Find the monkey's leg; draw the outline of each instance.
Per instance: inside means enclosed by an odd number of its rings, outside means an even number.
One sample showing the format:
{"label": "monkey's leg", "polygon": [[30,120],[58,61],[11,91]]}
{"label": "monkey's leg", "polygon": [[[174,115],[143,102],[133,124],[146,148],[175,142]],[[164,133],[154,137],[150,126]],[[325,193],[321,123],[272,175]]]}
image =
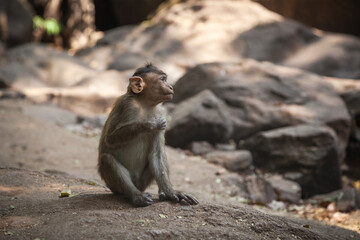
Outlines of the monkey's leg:
{"label": "monkey's leg", "polygon": [[183,200],[189,204],[194,205],[199,203],[197,199],[188,194],[173,190],[172,186],[170,182],[169,173],[169,169],[166,155],[165,150],[164,139],[163,135],[159,134],[155,138],[150,156],[150,165],[152,169],[154,176],[159,188],[159,196],[160,200],[169,200],[175,202],[179,202]]}
{"label": "monkey's leg", "polygon": [[152,147],[149,157],[151,170],[154,176],[159,188],[159,192],[170,192],[172,191],[172,187],[169,178],[169,169],[164,148],[164,140],[163,135],[159,134],[155,136]]}
{"label": "monkey's leg", "polygon": [[130,198],[133,205],[139,207],[151,205],[153,201],[147,194],[143,194],[140,190],[138,190],[132,181],[130,175],[129,171],[110,154],[102,154],[100,161],[99,170],[103,179],[108,187],[110,188],[112,192],[117,193],[121,193]]}

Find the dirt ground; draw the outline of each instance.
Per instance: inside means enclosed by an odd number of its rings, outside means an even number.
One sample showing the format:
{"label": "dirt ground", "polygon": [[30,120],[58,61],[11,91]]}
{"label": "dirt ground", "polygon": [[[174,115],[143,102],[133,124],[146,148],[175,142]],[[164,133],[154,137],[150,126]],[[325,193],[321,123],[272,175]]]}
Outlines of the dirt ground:
{"label": "dirt ground", "polygon": [[[55,123],[47,120],[42,116],[34,117],[24,113],[29,103],[17,100],[1,100],[0,106],[0,239],[360,239],[360,234],[341,228],[297,217],[281,216],[272,212],[265,213],[241,202],[235,197],[231,197],[231,193],[236,191],[236,186],[224,183],[237,174],[225,172],[218,166],[212,165],[198,157],[188,157],[181,150],[166,148],[171,168],[171,180],[176,189],[185,191],[197,197],[200,201],[200,205],[192,206],[157,201],[157,185],[152,185],[149,190],[156,201],[152,206],[141,208],[134,208],[119,196],[113,195],[103,184],[96,171],[97,146],[98,138],[85,138],[74,134]],[[61,190],[71,189],[71,197],[58,198]]]}

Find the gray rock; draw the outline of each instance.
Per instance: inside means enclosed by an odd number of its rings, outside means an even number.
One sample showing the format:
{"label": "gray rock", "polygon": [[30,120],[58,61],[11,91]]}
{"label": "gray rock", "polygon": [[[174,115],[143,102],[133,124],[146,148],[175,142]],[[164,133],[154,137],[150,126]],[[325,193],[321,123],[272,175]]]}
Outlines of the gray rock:
{"label": "gray rock", "polygon": [[274,200],[276,200],[276,195],[270,183],[266,181],[263,177],[254,175],[250,175],[245,178],[245,187],[249,195],[249,199],[250,199],[252,203],[260,204],[264,205],[270,203]]}
{"label": "gray rock", "polygon": [[348,140],[346,151],[346,157],[345,162],[349,167],[348,169],[351,174],[355,176],[360,176],[360,113],[360,81],[351,79],[347,79],[325,78],[334,88],[344,101],[349,112],[351,116],[351,129],[350,136]]}
{"label": "gray rock", "polygon": [[[109,54],[109,58],[104,61],[108,65],[120,66],[118,59],[130,59],[129,54],[133,54],[135,59],[143,55],[144,61],[172,62],[184,66],[195,66],[196,64],[220,61],[231,62],[244,58],[250,58],[263,61],[268,61],[298,67],[328,76],[354,78],[360,78],[359,64],[360,58],[360,42],[359,38],[343,35],[322,33],[295,21],[284,18],[251,1],[180,1],[163,6],[151,20],[150,24],[137,26],[128,35],[123,27],[113,30],[110,35],[120,36],[116,38],[107,37],[111,43],[111,49],[107,49],[100,46],[91,50],[101,54],[100,47]],[[118,13],[117,17],[124,17]],[[89,51],[87,55],[93,55]],[[126,34],[126,38],[122,37]]]}
{"label": "gray rock", "polygon": [[318,38],[311,29],[293,20],[286,19],[286,20],[279,22],[274,21],[274,22],[260,24],[241,34],[232,43],[234,50],[238,52],[241,56],[261,61],[269,61],[278,63],[281,62],[289,56],[289,53],[295,52],[314,41]]}
{"label": "gray rock", "polygon": [[237,172],[249,169],[249,168],[252,164],[252,157],[250,152],[245,150],[239,150],[235,151],[216,151],[210,152],[205,155],[205,157],[208,161],[212,163],[221,165],[225,167],[227,169],[231,171]]}
{"label": "gray rock", "polygon": [[299,68],[316,73],[321,75],[342,78],[349,78],[360,79],[360,39],[356,37],[338,34],[324,34],[322,37],[303,48],[283,61],[283,64],[289,66]]}
{"label": "gray rock", "polygon": [[250,150],[253,156],[254,164],[258,167],[273,172],[285,173],[290,172],[295,176],[292,180],[296,181],[301,185],[303,197],[309,197],[316,194],[326,193],[341,188],[341,179],[340,166],[338,156],[338,149],[336,136],[331,128],[313,125],[300,125],[293,127],[288,127],[262,132],[250,138],[244,143],[244,147]]}
{"label": "gray rock", "polygon": [[209,143],[205,141],[201,141],[197,142],[193,142],[189,145],[188,149],[194,154],[197,155],[201,155],[206,154],[214,150],[213,146]]}
{"label": "gray rock", "polygon": [[329,83],[320,77],[300,70],[277,66],[270,63],[262,63],[251,60],[243,60],[238,63],[219,63],[201,64],[189,70],[174,86],[175,93],[173,101],[178,103],[197,94],[206,89],[210,90],[225,103],[229,110],[229,118],[233,125],[233,132],[228,139],[241,140],[251,136],[261,131],[304,123],[328,125],[336,132],[340,159],[344,158],[350,130],[350,116],[342,100],[337,94]]}
{"label": "gray rock", "polygon": [[171,119],[166,134],[166,139],[168,144],[175,147],[186,147],[190,142],[197,141],[207,141],[211,143],[223,142],[228,139],[232,131],[232,125],[229,118],[230,114],[226,107],[227,106],[209,90],[204,90],[204,91],[178,105],[176,109],[171,114]]}
{"label": "gray rock", "polygon": [[2,80],[9,85],[18,89],[26,87],[42,87],[46,86],[59,87],[69,87],[77,84],[86,77],[93,76],[96,71],[92,69],[85,63],[78,59],[71,56],[64,52],[58,51],[44,44],[30,43],[13,48],[7,52],[7,57],[8,61],[0,66],[0,75]]}
{"label": "gray rock", "polygon": [[236,144],[234,143],[228,143],[230,144],[223,143],[219,143],[215,145],[215,147],[217,150],[224,151],[232,151],[236,150]]}
{"label": "gray rock", "polygon": [[317,202],[321,205],[326,205],[332,202],[335,202],[335,210],[345,212],[354,211],[352,210],[360,209],[360,192],[354,188],[350,188],[348,189],[343,189],[339,190],[326,194],[321,195],[317,195],[311,198],[311,199],[316,201]]}
{"label": "gray rock", "polygon": [[301,186],[297,183],[293,181],[283,179],[281,176],[271,176],[266,178],[266,180],[270,183],[274,190],[277,195],[277,199],[280,201],[283,201],[291,203],[298,203],[301,199]]}

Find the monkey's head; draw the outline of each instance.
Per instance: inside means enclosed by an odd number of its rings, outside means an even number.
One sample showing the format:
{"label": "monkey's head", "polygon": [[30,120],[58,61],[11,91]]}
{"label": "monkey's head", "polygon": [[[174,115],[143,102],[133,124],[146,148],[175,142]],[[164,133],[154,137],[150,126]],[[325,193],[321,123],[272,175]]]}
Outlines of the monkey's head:
{"label": "monkey's head", "polygon": [[172,86],[167,83],[167,74],[162,71],[155,66],[150,63],[142,67],[137,69],[133,75],[129,80],[128,92],[136,95],[140,98],[144,99],[147,103],[151,104],[159,104],[159,103],[172,100],[174,92]]}

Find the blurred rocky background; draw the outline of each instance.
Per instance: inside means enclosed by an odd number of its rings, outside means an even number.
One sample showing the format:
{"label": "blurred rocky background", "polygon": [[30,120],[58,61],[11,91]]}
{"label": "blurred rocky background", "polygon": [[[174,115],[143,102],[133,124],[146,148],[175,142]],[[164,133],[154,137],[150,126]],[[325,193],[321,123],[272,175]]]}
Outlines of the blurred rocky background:
{"label": "blurred rocky background", "polygon": [[[152,62],[168,73],[170,82],[174,85],[175,96],[173,101],[165,104],[169,114],[166,136],[167,144],[172,148],[180,148],[188,157],[216,165],[219,170],[212,176],[215,182],[233,188],[225,196],[237,201],[262,205],[278,211],[287,211],[341,225],[345,217],[360,216],[360,121],[360,36],[359,20],[360,2],[356,0],[198,0],[127,0],[0,0],[0,88],[1,108],[15,106],[26,115],[52,122],[82,137],[97,139],[113,101],[126,91],[128,79],[136,68],[147,62]],[[20,167],[29,163],[10,163],[3,159],[5,166]],[[7,140],[1,135],[1,143]]]}

